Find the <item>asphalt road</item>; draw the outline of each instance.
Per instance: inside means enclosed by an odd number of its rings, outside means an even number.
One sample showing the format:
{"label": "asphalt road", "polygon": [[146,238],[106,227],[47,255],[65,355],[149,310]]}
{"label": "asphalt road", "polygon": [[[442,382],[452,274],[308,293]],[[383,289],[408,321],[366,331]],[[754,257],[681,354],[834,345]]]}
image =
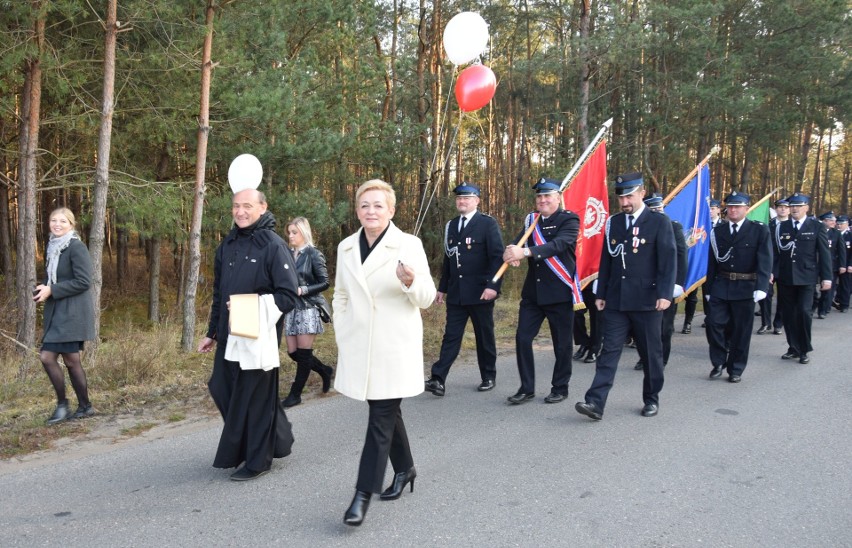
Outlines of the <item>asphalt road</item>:
{"label": "asphalt road", "polygon": [[275,461],[272,472],[252,482],[229,482],[230,471],[211,468],[220,430],[219,424],[188,433],[117,446],[108,452],[53,461],[0,474],[0,546],[220,546],[280,545],[299,546],[671,546],[852,546],[852,435],[851,314],[832,313],[826,320],[814,320],[814,351],[809,366],[780,360],[786,348],[783,336],[753,336],[751,362],[740,384],[707,380],[710,368],[699,316],[692,336],[676,333],[658,417],[640,417],[642,373],[633,370],[636,352],[626,348],[603,421],[595,423],[573,411],[592,379],[594,365],[575,364],[569,401],[545,405],[553,359],[549,349],[538,352],[538,398],[518,407],[504,402],[519,386],[513,352],[500,355],[496,390],[477,394],[478,373],[469,350],[451,372],[445,398],[424,394],[402,404],[418,472],[415,490],[390,503],[374,499],[362,527],[345,527],[341,518],[351,499],[366,423],[367,405],[341,396],[314,400],[290,411],[296,439],[292,456]]}

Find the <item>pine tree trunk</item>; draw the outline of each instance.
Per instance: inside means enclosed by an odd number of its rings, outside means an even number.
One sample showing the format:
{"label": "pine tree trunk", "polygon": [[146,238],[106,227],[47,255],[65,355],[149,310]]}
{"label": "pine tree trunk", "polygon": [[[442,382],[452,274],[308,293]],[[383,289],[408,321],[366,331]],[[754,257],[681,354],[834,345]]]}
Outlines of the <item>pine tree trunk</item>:
{"label": "pine tree trunk", "polygon": [[159,236],[154,236],[147,241],[148,254],[149,296],[148,319],[153,323],[159,323],[159,301],[160,297],[159,293],[160,271],[160,245],[161,241]]}
{"label": "pine tree trunk", "polygon": [[200,246],[205,187],[205,175],[208,137],[210,132],[209,121],[209,102],[212,67],[211,58],[215,9],[213,0],[208,0],[206,8],[206,23],[207,31],[204,42],[201,69],[201,93],[196,162],[196,178],[192,216],[188,242],[189,268],[184,285],[183,324],[181,347],[184,352],[191,351],[195,337],[196,311],[196,297],[201,255]]}
{"label": "pine tree trunk", "polygon": [[15,278],[13,274],[14,270],[12,258],[12,245],[10,216],[9,203],[9,188],[4,184],[0,184],[0,267],[4,276],[4,285],[5,295],[10,296],[14,293]]}
{"label": "pine tree trunk", "polygon": [[103,252],[105,233],[109,179],[109,169],[112,121],[114,105],[115,55],[117,36],[117,0],[109,0],[107,7],[107,18],[105,26],[104,76],[97,158],[92,211],[92,223],[90,228],[89,249],[93,264],[92,293],[94,308],[95,338],[91,343],[96,350],[99,342],[101,307],[101,294],[103,283]]}
{"label": "pine tree trunk", "polygon": [[32,291],[37,284],[35,262],[36,252],[36,215],[37,153],[39,142],[39,134],[42,74],[40,60],[44,44],[45,22],[44,14],[39,13],[42,8],[41,0],[33,0],[32,5],[33,11],[38,14],[34,27],[33,40],[36,46],[36,57],[26,60],[21,125],[18,205],[18,217],[16,281],[18,317],[16,337],[21,346],[19,350],[23,358],[19,368],[19,377],[24,378],[32,360],[27,351],[35,345],[36,319],[36,307],[32,297]]}

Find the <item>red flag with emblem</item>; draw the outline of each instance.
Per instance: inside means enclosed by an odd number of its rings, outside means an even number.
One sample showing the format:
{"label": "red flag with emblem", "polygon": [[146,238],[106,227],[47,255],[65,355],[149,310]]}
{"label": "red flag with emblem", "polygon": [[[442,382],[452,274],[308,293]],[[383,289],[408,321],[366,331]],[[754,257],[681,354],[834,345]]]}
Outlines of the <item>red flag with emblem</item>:
{"label": "red flag with emblem", "polygon": [[604,241],[606,222],[609,216],[606,162],[606,141],[602,140],[580,169],[568,188],[563,193],[563,207],[578,214],[580,218],[580,229],[576,246],[577,272],[582,288],[597,278]]}

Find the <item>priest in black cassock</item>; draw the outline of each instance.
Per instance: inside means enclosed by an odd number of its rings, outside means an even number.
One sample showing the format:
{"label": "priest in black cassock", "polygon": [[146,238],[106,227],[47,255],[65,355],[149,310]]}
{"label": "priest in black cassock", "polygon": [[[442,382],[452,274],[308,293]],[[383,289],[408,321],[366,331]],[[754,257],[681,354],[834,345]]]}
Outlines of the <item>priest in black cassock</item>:
{"label": "priest in black cassock", "polygon": [[208,386],[213,400],[222,414],[224,425],[213,466],[219,468],[235,468],[245,464],[229,477],[236,481],[252,480],[269,471],[273,459],[289,455],[293,441],[292,428],[278,399],[279,367],[246,369],[245,365],[225,358],[229,334],[229,308],[231,295],[246,294],[271,295],[282,315],[275,325],[277,339],[271,344],[280,345],[284,315],[294,308],[297,298],[298,280],[294,263],[285,243],[274,231],[275,219],[268,211],[265,197],[256,187],[234,179],[233,169],[229,176],[234,193],[232,212],[235,225],[219,246],[215,255],[213,300],[207,336],[199,343],[198,352],[209,352],[215,348],[213,371]]}

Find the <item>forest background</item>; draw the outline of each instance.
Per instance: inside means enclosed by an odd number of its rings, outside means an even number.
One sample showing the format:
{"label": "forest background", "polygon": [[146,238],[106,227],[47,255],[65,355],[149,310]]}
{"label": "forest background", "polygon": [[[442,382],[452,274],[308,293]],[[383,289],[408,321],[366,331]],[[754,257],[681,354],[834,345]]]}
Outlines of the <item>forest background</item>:
{"label": "forest background", "polygon": [[[508,241],[520,229],[522,215],[532,207],[531,183],[540,176],[563,178],[605,119],[615,119],[608,136],[608,174],[640,170],[655,190],[666,194],[717,144],[721,149],[711,162],[713,193],[718,198],[735,189],[759,197],[777,189],[781,196],[800,190],[812,196],[812,211],[848,212],[852,146],[843,137],[852,113],[850,5],[844,0],[532,0],[467,2],[446,0],[197,0],[0,0],[0,312],[0,433],[7,434],[0,455],[21,446],[21,433],[40,424],[51,402],[37,359],[39,315],[28,294],[42,276],[48,213],[65,205],[78,215],[77,229],[95,259],[100,338],[85,354],[102,412],[200,392],[210,364],[191,352],[209,311],[212,251],[231,225],[227,169],[233,157],[249,151],[264,164],[264,189],[281,231],[288,218],[307,216],[333,273],[336,243],[358,228],[351,201],[358,184],[376,176],[393,184],[399,198],[395,223],[411,232],[425,196],[437,192],[420,233],[437,274],[441,259],[443,223],[455,214],[449,190],[463,180],[482,186],[482,210],[496,217]],[[477,11],[489,24],[490,44],[480,58],[498,78],[497,94],[486,108],[461,114],[452,93],[458,69],[444,55],[441,36],[448,19],[462,11]],[[436,353],[444,314],[435,307],[426,312],[430,331],[427,355]],[[508,334],[515,300],[510,280],[503,311]],[[333,336],[319,337],[319,352],[334,360]]]}

